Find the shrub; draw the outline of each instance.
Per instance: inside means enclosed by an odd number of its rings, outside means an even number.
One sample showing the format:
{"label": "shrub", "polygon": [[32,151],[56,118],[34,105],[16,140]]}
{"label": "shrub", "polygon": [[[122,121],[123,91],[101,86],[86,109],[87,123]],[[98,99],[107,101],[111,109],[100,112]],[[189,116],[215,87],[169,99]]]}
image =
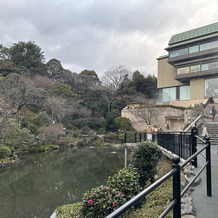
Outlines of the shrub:
{"label": "shrub", "polygon": [[57,214],[56,218],[66,218],[79,217],[80,210],[81,206],[81,202],[77,202],[77,203],[66,205],[61,206],[57,207],[57,209],[55,210],[56,216]]}
{"label": "shrub", "polygon": [[52,121],[48,114],[46,112],[43,112],[39,113],[36,117],[35,123],[39,126],[42,126],[51,124]]}
{"label": "shrub", "polygon": [[154,180],[154,176],[156,175],[157,171],[157,164],[162,154],[160,150],[156,145],[154,142],[149,141],[145,141],[145,142],[138,144],[137,145],[137,146],[133,148],[131,156],[132,156],[132,166],[136,171],[139,175],[139,180],[141,187],[144,187],[147,181],[149,181],[153,182]]}
{"label": "shrub", "polygon": [[64,134],[63,127],[62,125],[57,123],[57,124],[50,125],[48,126],[44,126],[38,129],[38,130],[39,133],[38,138],[42,145],[43,144],[49,143],[53,143],[55,144],[58,138],[62,137]]}
{"label": "shrub", "polygon": [[47,149],[44,149],[47,147],[43,146],[31,146],[28,148],[28,152],[31,153],[36,153],[43,152]]}
{"label": "shrub", "polygon": [[20,147],[27,147],[25,146],[33,143],[35,138],[27,128],[20,128],[19,124],[13,121],[9,120],[4,123],[4,128],[1,129],[1,132],[2,140],[6,146],[13,147],[16,149]]}
{"label": "shrub", "polygon": [[126,200],[128,200],[139,193],[141,189],[139,182],[139,176],[137,172],[130,168],[122,168],[124,169],[120,169],[117,173],[112,176],[109,176],[107,181],[107,185],[112,189],[116,189],[118,191],[122,192]]}
{"label": "shrub", "polygon": [[134,131],[134,128],[133,128],[131,123],[130,122],[129,118],[123,117],[118,117],[116,118],[115,119],[115,123],[118,127],[119,130],[130,131]]}
{"label": "shrub", "polygon": [[11,155],[11,151],[9,147],[2,145],[0,147],[0,159],[3,159],[9,157]]}
{"label": "shrub", "polygon": [[114,133],[111,132],[106,135],[105,136],[105,141],[108,142],[116,142],[117,140],[117,135]]}
{"label": "shrub", "polygon": [[112,189],[107,186],[101,186],[94,188],[90,191],[88,191],[84,194],[83,199],[83,203],[81,211],[81,217],[90,218],[96,217],[101,218],[106,217],[104,216],[108,215],[125,203],[126,199],[124,197],[122,193],[114,189]]}
{"label": "shrub", "polygon": [[70,86],[69,86],[65,84],[59,83],[55,83],[52,87],[53,93],[59,95],[63,96],[64,97],[74,97],[74,94],[71,90]]}

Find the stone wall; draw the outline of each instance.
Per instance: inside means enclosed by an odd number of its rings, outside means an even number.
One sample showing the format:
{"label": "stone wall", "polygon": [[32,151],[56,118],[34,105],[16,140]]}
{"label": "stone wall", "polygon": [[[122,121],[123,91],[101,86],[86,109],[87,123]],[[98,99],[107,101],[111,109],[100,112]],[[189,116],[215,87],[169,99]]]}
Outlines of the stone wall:
{"label": "stone wall", "polygon": [[124,108],[121,112],[121,116],[124,117],[129,118],[133,126],[137,131],[141,132],[145,131],[148,126],[148,121],[147,124],[145,120],[150,121],[150,125],[156,127],[165,131],[167,130],[174,131],[179,131],[183,130],[185,125],[190,122],[193,118],[191,118],[192,109],[187,109],[185,110],[177,108],[163,106],[163,107],[159,106],[147,107],[135,107],[131,105],[129,105]]}

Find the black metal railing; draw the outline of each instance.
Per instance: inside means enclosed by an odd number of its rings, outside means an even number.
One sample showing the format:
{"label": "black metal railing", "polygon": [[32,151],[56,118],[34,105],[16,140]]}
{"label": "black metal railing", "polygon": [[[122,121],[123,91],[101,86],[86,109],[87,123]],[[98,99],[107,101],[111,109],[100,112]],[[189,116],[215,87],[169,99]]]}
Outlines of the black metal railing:
{"label": "black metal railing", "polygon": [[[206,176],[207,196],[212,196],[211,167],[211,159],[210,140],[208,139],[204,140],[199,137],[195,135],[191,142],[197,145],[197,138],[205,144],[202,148],[198,150],[194,150],[195,152],[180,165],[180,159],[177,155],[173,159],[173,169],[150,186],[141,192],[112,213],[105,218],[117,218],[125,213],[135,205],[137,204],[149,194],[166,181],[172,177],[173,177],[173,199],[172,201],[159,217],[159,218],[163,218],[173,209],[173,218],[181,218],[181,199],[190,187],[205,168],[206,168]],[[180,180],[181,170],[187,165],[194,162],[199,154],[201,154],[206,149],[206,163],[200,169],[196,174],[192,180],[186,185],[186,186],[181,193],[181,184]],[[196,132],[193,128],[193,134]]]}
{"label": "black metal railing", "polygon": [[191,132],[160,132],[162,133],[157,133],[157,144],[162,147],[184,159],[185,159],[189,158],[192,154],[192,136]]}
{"label": "black metal railing", "polygon": [[124,143],[135,143],[145,141],[147,138],[147,133],[145,132],[135,132],[125,131],[124,134]]}
{"label": "black metal railing", "polygon": [[[191,132],[183,132],[185,131],[179,132],[166,132],[152,133],[152,141],[156,141],[158,145],[167,150],[172,152],[172,153],[177,155],[181,158],[185,159],[189,158],[192,154],[196,152],[196,148],[197,144],[195,142],[195,136],[197,133],[197,127],[196,129],[195,127],[191,129]],[[125,131],[124,134],[124,143],[135,143],[140,142],[147,140],[147,132],[135,132]],[[196,165],[198,160],[194,160]]]}

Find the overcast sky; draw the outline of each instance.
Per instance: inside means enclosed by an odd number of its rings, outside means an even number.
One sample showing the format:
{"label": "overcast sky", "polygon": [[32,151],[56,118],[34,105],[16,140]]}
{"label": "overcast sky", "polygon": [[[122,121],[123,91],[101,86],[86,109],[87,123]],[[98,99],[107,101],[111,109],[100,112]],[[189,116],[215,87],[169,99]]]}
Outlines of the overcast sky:
{"label": "overcast sky", "polygon": [[188,30],[212,23],[218,22],[218,0],[0,0],[0,45],[9,46],[20,41],[33,41],[41,48],[45,55],[46,61],[55,58],[61,61],[64,68],[79,73],[85,69],[94,70],[101,76],[108,68],[120,65],[124,65],[133,70],[138,70],[143,73],[148,74],[157,74],[157,63],[156,58],[167,53],[165,50],[172,35]]}

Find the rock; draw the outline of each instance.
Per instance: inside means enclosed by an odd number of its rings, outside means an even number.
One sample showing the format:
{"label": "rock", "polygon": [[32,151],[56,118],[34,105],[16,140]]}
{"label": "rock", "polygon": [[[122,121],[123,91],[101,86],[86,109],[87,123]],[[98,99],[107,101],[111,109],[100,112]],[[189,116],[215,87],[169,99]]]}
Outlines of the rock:
{"label": "rock", "polygon": [[[194,182],[193,181],[192,187],[199,185],[201,181],[201,178],[199,177],[198,176]],[[191,177],[187,178],[187,183],[188,183],[193,179],[192,175]]]}
{"label": "rock", "polygon": [[180,218],[197,218],[193,215],[182,215],[182,217]]}
{"label": "rock", "polygon": [[181,200],[181,214],[189,214],[193,215],[194,214],[194,210],[192,198],[190,197],[183,197]]}

